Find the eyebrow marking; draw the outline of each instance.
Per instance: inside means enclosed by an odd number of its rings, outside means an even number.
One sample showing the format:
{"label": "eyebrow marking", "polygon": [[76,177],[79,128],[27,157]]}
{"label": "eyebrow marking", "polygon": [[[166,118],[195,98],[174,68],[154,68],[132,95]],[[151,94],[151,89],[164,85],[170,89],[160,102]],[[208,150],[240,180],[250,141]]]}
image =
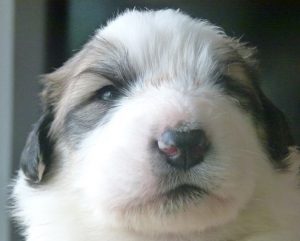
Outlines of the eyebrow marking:
{"label": "eyebrow marking", "polygon": [[111,43],[104,39],[97,44],[101,45],[101,52],[96,56],[96,60],[92,65],[81,71],[78,75],[86,74],[87,73],[95,75],[101,77],[103,77],[111,81],[114,85],[118,87],[118,86],[122,87],[127,86],[133,81],[137,79],[137,71],[135,67],[131,64],[129,59],[127,50],[122,45],[118,46]]}
{"label": "eyebrow marking", "polygon": [[227,75],[222,75],[216,83],[217,84],[222,86],[223,87],[223,91],[228,95],[237,99],[240,106],[241,107],[247,112],[251,112],[254,117],[256,118],[260,118],[262,112],[262,108],[260,100],[257,94],[257,91],[255,85],[251,86],[244,83]]}

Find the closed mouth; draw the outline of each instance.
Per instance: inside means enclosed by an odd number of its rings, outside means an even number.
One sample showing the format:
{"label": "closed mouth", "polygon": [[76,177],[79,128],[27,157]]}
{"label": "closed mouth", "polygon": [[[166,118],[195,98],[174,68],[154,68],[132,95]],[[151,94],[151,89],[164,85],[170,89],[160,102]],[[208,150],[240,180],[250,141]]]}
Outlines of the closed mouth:
{"label": "closed mouth", "polygon": [[208,195],[208,191],[198,186],[189,184],[182,184],[175,187],[154,197],[150,200],[146,200],[138,204],[133,205],[134,210],[139,212],[148,208],[155,207],[159,212],[163,212],[166,214],[173,214],[181,210],[185,210],[192,206],[196,205],[202,202],[204,196]]}
{"label": "closed mouth", "polygon": [[166,199],[171,199],[173,200],[185,198],[190,199],[197,199],[207,194],[208,192],[202,188],[199,187],[194,185],[187,184],[183,184],[183,185],[178,186],[166,192],[165,195],[168,198]]}

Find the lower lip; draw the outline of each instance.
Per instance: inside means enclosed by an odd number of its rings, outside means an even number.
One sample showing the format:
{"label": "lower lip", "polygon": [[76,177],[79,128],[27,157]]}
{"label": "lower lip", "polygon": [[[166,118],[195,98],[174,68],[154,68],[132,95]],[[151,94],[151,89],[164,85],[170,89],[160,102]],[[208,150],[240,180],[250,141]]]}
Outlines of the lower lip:
{"label": "lower lip", "polygon": [[192,185],[184,184],[177,187],[166,192],[165,195],[166,197],[171,199],[182,198],[186,197],[189,198],[196,198],[201,197],[206,194],[207,194],[207,191],[199,187]]}

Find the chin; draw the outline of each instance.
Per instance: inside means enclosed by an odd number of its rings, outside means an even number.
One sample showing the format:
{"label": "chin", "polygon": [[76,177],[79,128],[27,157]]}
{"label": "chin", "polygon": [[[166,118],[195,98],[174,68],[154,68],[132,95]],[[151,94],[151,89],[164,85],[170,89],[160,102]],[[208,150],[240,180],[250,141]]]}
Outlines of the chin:
{"label": "chin", "polygon": [[299,154],[284,116],[265,95],[260,88],[254,49],[225,34],[222,29],[202,20],[192,18],[181,12],[168,9],[155,11],[128,10],[110,21],[76,54],[60,68],[44,77],[42,94],[43,114],[33,127],[22,154],[20,169],[13,183],[12,200],[12,215],[20,224],[27,241],[51,241],[55,240],[74,241],[141,241],[288,241],[300,240],[299,224],[300,220],[300,193],[298,189]]}

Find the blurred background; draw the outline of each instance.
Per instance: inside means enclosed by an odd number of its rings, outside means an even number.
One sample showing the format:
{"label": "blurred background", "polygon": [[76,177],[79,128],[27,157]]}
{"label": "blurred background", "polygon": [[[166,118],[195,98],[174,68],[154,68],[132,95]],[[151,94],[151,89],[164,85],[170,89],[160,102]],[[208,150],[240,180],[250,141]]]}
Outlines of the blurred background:
{"label": "blurred background", "polygon": [[227,34],[237,37],[242,37],[242,40],[258,48],[260,63],[260,74],[264,91],[286,115],[297,143],[300,143],[300,1],[234,0],[135,0],[15,0],[0,0],[0,192],[0,241],[17,241],[22,240],[17,234],[15,226],[8,221],[7,214],[5,210],[7,195],[6,185],[15,173],[18,167],[19,157],[27,135],[40,114],[40,107],[38,94],[40,90],[39,77],[42,73],[51,72],[79,50],[84,43],[93,35],[95,29],[103,25],[108,19],[127,8],[147,8],[151,9],[170,8],[180,9],[195,17],[207,19],[211,22],[224,28]]}

